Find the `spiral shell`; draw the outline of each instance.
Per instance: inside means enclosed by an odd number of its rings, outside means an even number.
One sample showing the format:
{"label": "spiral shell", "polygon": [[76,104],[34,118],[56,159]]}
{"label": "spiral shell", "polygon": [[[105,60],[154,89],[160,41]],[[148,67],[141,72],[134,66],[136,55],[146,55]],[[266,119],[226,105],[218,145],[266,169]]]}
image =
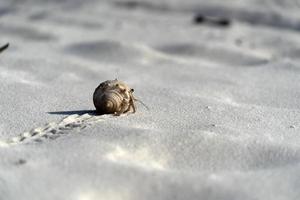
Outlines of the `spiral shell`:
{"label": "spiral shell", "polygon": [[133,89],[129,88],[126,84],[116,79],[117,80],[110,80],[103,82],[96,88],[94,93],[93,96],[93,101],[96,108],[96,111],[101,114],[114,114],[119,115],[123,113],[125,113],[131,110],[135,113],[135,107],[134,102],[135,100],[132,94],[133,93]]}

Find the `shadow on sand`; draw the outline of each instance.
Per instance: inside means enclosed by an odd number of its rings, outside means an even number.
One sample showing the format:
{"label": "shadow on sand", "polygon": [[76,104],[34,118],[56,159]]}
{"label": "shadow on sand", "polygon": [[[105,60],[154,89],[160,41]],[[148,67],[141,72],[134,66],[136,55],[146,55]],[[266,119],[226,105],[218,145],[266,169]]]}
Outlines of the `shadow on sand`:
{"label": "shadow on sand", "polygon": [[47,112],[48,114],[63,115],[71,115],[76,114],[81,115],[85,114],[96,115],[100,115],[95,111],[97,110],[73,110],[69,111],[59,111],[51,112]]}

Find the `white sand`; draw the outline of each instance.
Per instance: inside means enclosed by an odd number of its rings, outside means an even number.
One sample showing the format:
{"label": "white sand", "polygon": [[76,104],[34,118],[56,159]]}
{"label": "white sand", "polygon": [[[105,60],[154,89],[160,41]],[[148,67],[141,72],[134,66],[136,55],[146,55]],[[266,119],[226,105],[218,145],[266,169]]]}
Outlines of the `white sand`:
{"label": "white sand", "polygon": [[[0,54],[0,199],[11,200],[71,199],[78,200],[180,199],[275,200],[300,199],[300,64],[300,29],[299,0],[289,0],[205,1],[191,0],[139,1],[135,4],[122,1],[39,0],[9,1],[0,2],[0,46],[10,41],[11,47]],[[149,112],[140,104],[137,113],[118,117],[93,115],[92,95],[96,86],[102,81],[116,78],[123,80],[135,89],[135,95],[151,107]],[[218,27],[191,23],[196,11],[215,16],[224,16],[234,20],[230,27]]]}

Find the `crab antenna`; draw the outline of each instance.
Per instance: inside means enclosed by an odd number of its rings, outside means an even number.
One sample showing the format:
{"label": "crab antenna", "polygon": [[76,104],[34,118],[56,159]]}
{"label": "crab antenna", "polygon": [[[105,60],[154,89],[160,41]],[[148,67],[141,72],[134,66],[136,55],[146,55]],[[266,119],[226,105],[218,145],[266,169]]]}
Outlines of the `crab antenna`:
{"label": "crab antenna", "polygon": [[138,99],[135,99],[136,101],[140,103],[149,111],[150,109],[149,108],[145,103]]}

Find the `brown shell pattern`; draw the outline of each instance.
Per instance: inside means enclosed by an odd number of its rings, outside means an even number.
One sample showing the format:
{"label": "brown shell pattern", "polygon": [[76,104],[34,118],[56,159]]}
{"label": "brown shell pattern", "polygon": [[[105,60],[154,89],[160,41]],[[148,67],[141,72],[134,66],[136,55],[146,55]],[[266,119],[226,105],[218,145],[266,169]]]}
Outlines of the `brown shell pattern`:
{"label": "brown shell pattern", "polygon": [[93,96],[93,101],[96,108],[96,111],[100,114],[112,114],[119,115],[123,113],[126,113],[130,111],[134,113],[135,111],[135,106],[134,101],[136,100],[133,95],[133,89],[131,88],[126,84],[116,79],[117,80],[108,80],[103,82],[96,88],[94,93]]}

